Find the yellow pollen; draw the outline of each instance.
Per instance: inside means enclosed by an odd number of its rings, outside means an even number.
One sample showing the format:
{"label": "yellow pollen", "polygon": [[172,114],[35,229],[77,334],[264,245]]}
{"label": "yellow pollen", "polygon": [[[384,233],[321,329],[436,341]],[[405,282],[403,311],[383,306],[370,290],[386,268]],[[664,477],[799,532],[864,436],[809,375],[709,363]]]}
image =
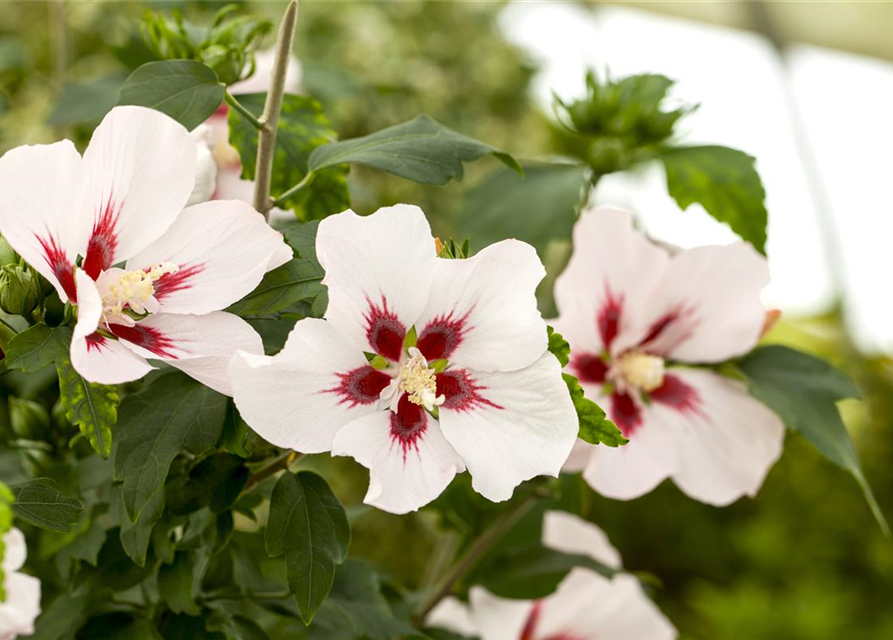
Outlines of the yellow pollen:
{"label": "yellow pollen", "polygon": [[125,309],[130,309],[138,313],[146,313],[148,305],[154,302],[154,283],[165,275],[178,272],[179,267],[171,262],[165,262],[154,265],[148,269],[128,271],[121,274],[118,279],[117,283],[110,285],[108,294],[103,297],[103,315],[120,316]]}
{"label": "yellow pollen", "polygon": [[665,372],[664,360],[659,357],[636,351],[631,351],[620,356],[613,367],[617,374],[628,384],[646,392],[651,392],[663,385]]}
{"label": "yellow pollen", "polygon": [[399,390],[405,392],[410,402],[424,407],[430,411],[444,402],[444,396],[436,397],[436,376],[433,370],[429,368],[426,360],[416,348],[410,348],[411,357],[402,367],[400,375]]}

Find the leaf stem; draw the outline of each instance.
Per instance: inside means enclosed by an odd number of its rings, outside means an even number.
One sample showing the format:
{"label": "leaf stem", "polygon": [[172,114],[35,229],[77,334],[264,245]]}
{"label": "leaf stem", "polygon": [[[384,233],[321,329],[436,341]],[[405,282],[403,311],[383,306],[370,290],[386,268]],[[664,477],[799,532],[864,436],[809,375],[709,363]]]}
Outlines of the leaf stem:
{"label": "leaf stem", "polygon": [[243,105],[226,89],[224,96],[227,103],[254,126],[256,129],[261,130],[264,128],[264,124],[249,110]]}
{"label": "leaf stem", "polygon": [[255,176],[254,208],[268,219],[272,203],[269,194],[275,148],[277,127],[283,99],[287,66],[292,49],[297,21],[298,7],[297,0],[291,0],[287,7],[280,26],[275,51],[275,59],[271,85],[266,100],[263,114],[258,121],[262,126],[258,135],[258,151]]}
{"label": "leaf stem", "polygon": [[315,175],[315,174],[312,170],[308,170],[304,177],[295,185],[290,188],[278,197],[274,199],[273,206],[279,207],[283,206],[288,199],[310,183]]}
{"label": "leaf stem", "polygon": [[288,469],[291,464],[305,455],[292,451],[287,451],[276,457],[267,465],[251,476],[246,483],[241,494],[247,493],[269,478],[284,470]]}
{"label": "leaf stem", "polygon": [[533,507],[540,494],[534,491],[498,519],[475,540],[464,554],[447,573],[441,580],[437,587],[416,609],[412,617],[412,624],[418,628],[423,625],[426,617],[441,601],[451,593],[455,584],[469,573],[492,547],[496,543]]}

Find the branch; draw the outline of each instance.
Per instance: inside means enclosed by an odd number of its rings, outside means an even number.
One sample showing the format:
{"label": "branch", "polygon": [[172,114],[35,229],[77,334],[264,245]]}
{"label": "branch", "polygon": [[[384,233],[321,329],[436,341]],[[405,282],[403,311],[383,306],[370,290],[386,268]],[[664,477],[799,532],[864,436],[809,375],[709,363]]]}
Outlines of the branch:
{"label": "branch", "polygon": [[264,124],[232,95],[227,89],[225,92],[225,101],[234,109],[253,125],[256,129],[261,130],[264,128]]}
{"label": "branch", "polygon": [[267,218],[272,205],[269,194],[278,123],[283,98],[287,66],[293,45],[298,9],[297,0],[290,0],[281,23],[277,40],[272,81],[266,100],[263,114],[257,122],[263,127],[259,130],[258,151],[255,176],[254,208]]}
{"label": "branch", "polygon": [[247,493],[269,478],[284,470],[288,469],[293,462],[300,459],[304,455],[293,451],[288,451],[273,459],[271,463],[261,469],[249,478],[242,490],[242,494]]}

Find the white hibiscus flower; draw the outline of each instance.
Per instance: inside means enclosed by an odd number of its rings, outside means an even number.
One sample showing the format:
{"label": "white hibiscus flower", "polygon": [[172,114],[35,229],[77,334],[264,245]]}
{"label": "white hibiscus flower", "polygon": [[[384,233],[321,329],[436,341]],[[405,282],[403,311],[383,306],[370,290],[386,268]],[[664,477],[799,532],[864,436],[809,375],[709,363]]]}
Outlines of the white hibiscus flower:
{"label": "white hibiscus flower", "polygon": [[11,640],[23,636],[29,636],[34,633],[34,621],[40,613],[41,585],[37,578],[19,572],[27,556],[27,550],[24,535],[17,529],[13,528],[3,536],[5,548],[2,564],[4,577],[3,585],[6,596],[5,600],[0,601],[0,640]]}

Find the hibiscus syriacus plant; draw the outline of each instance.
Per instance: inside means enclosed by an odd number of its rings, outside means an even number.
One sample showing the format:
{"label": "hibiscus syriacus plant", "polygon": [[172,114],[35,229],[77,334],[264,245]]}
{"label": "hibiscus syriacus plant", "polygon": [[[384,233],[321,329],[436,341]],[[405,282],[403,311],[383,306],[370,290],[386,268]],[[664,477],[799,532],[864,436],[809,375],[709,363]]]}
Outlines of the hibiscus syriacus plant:
{"label": "hibiscus syriacus plant", "polygon": [[[671,130],[685,110],[666,112],[660,103],[670,81],[657,75],[599,83],[590,73],[587,98],[562,106],[581,162],[522,166],[507,152],[423,116],[341,141],[318,99],[299,93],[293,49],[298,3],[289,1],[271,52],[253,58],[273,24],[228,6],[202,22],[147,12],[137,62],[99,114],[77,104],[67,140],[44,145],[28,132],[0,160],[0,639],[77,640],[115,638],[370,640],[670,640],[678,633],[657,605],[670,587],[623,569],[619,553],[594,523],[609,509],[630,507],[593,496],[632,500],[669,478],[686,496],[718,506],[754,496],[782,450],[786,427],[801,431],[825,454],[854,473],[872,499],[834,402],[858,393],[849,378],[817,358],[777,345],[762,345],[766,312],[759,298],[768,278],[762,188],[755,207],[723,215],[743,237],[739,244],[675,251],[636,230],[633,212],[587,207],[600,176],[637,160],[677,152]],[[468,198],[470,213],[450,214],[460,191],[434,190],[462,177],[466,164],[488,158],[504,165]],[[737,206],[759,177],[752,169],[716,185],[692,178],[689,188],[740,189],[702,200]],[[405,192],[427,205],[400,204],[373,170],[423,185]],[[635,539],[617,534],[609,517],[602,522],[637,570]],[[562,175],[562,198],[551,195],[551,175]],[[308,93],[320,81],[308,65]]]}

